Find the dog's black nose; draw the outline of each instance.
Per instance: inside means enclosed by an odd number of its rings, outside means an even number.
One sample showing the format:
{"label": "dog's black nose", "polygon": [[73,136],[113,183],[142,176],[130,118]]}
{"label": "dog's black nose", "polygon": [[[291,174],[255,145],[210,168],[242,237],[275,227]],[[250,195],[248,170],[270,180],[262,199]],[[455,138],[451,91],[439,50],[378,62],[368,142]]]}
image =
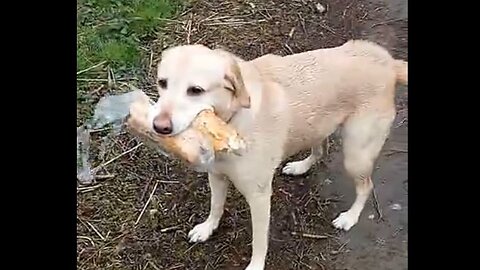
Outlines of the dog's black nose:
{"label": "dog's black nose", "polygon": [[163,135],[168,135],[172,133],[173,131],[172,123],[170,117],[164,115],[160,115],[156,117],[155,118],[153,122],[153,128],[155,131],[156,132]]}

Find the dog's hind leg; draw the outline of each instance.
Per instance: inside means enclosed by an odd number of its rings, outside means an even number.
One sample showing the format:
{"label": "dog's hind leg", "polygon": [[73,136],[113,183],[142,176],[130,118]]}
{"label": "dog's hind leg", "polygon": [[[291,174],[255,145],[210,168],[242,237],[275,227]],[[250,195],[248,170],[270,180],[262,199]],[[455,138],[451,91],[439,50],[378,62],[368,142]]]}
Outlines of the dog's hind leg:
{"label": "dog's hind leg", "polygon": [[353,204],[348,211],[342,213],[333,221],[333,225],[337,228],[347,230],[356,224],[367,200],[373,188],[373,184],[371,179],[371,175],[374,167],[374,163],[378,156],[390,131],[390,128],[396,112],[392,110],[379,115],[376,111],[359,114],[351,117],[344,125],[343,136],[344,165],[348,175],[354,179],[356,191],[356,198]]}
{"label": "dog's hind leg", "polygon": [[307,172],[323,155],[327,148],[328,144],[327,140],[323,140],[321,144],[317,146],[312,147],[310,155],[306,158],[299,161],[289,162],[282,168],[282,173],[288,175],[301,175]]}

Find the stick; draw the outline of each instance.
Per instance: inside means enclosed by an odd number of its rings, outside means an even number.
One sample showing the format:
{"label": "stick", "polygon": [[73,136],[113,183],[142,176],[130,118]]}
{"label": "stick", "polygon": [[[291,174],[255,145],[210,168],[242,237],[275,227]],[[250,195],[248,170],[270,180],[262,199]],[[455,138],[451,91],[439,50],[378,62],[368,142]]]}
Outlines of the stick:
{"label": "stick", "polygon": [[408,119],[409,118],[404,118],[394,127],[397,128],[398,128],[404,124]]}
{"label": "stick", "polygon": [[372,25],[371,28],[373,28],[377,26],[384,25],[394,22],[405,20],[404,18],[396,18],[398,19],[394,19],[383,22],[377,23]]}
{"label": "stick", "polygon": [[161,233],[165,233],[171,231],[180,227],[179,225],[175,225],[175,226],[165,228],[160,230]]}
{"label": "stick", "polygon": [[397,153],[408,153],[408,150],[404,149],[401,149],[393,148],[388,150],[390,151],[386,153],[385,156],[390,156]]}
{"label": "stick", "polygon": [[295,54],[294,53],[290,46],[286,43],[284,45],[288,50],[291,54]]}
{"label": "stick", "polygon": [[101,186],[100,184],[93,186],[81,187],[77,188],[77,192],[88,190],[97,188]]}
{"label": "stick", "polygon": [[135,150],[141,146],[143,145],[143,143],[139,143],[139,144],[115,157],[100,165],[91,170],[92,174],[96,174],[100,169],[106,166],[114,161],[127,154]]}
{"label": "stick", "polygon": [[106,63],[106,61],[103,61],[95,65],[85,69],[77,72],[76,75],[79,75],[83,73],[87,72],[100,66]]}
{"label": "stick", "polygon": [[181,182],[177,181],[172,181],[160,180],[157,182],[168,184],[178,184]]}
{"label": "stick", "polygon": [[149,197],[142,210],[135,223],[135,225],[137,225],[144,213],[154,194],[157,188],[159,181],[157,181]]}
{"label": "stick", "polygon": [[84,236],[77,236],[78,239],[81,239],[90,241],[90,243],[91,243],[93,247],[95,247],[95,243],[94,242],[90,237]]}
{"label": "stick", "polygon": [[87,220],[86,222],[94,231],[103,241],[105,241],[105,237],[89,222]]}
{"label": "stick", "polygon": [[192,21],[193,14],[191,12],[189,18],[189,19],[187,23],[187,36],[186,38],[187,44],[190,44],[191,31]]}
{"label": "stick", "polygon": [[321,235],[317,235],[305,233],[295,232],[291,232],[292,235],[297,236],[301,236],[306,238],[319,239],[327,239],[328,237],[329,236]]}
{"label": "stick", "polygon": [[378,200],[375,189],[375,186],[374,186],[372,191],[373,195],[373,199],[374,199],[373,203],[376,211],[378,215],[378,217],[377,221],[383,220],[383,215],[379,205]]}

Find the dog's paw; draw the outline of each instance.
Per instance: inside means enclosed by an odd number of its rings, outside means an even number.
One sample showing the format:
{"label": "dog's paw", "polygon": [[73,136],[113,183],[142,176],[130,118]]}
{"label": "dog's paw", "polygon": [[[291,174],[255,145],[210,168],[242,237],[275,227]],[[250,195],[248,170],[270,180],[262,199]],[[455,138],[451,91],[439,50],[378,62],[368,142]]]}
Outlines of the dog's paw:
{"label": "dog's paw", "polygon": [[304,160],[300,161],[292,162],[290,162],[285,165],[282,170],[282,173],[288,175],[301,175],[307,172],[310,168],[311,167],[309,163]]}
{"label": "dog's paw", "polygon": [[202,223],[197,225],[188,233],[189,241],[192,242],[203,242],[207,240],[213,232],[218,226],[218,224],[213,224],[215,223],[208,221],[206,221]]}
{"label": "dog's paw", "polygon": [[352,227],[358,222],[358,216],[353,214],[352,213],[347,211],[342,213],[332,222],[335,228],[336,227],[338,229],[342,229],[346,231],[347,231]]}
{"label": "dog's paw", "polygon": [[256,264],[250,263],[245,270],[264,270],[264,264]]}

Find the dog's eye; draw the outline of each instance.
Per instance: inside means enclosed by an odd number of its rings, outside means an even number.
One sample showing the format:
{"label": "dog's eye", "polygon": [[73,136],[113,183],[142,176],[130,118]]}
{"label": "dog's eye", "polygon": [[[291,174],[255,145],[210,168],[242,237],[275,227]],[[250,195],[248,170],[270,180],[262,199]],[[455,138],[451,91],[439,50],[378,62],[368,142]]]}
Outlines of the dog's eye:
{"label": "dog's eye", "polygon": [[162,89],[166,89],[167,87],[167,80],[165,79],[160,79],[158,80],[158,84]]}
{"label": "dog's eye", "polygon": [[187,89],[187,94],[190,96],[196,96],[201,94],[206,91],[202,88],[197,86],[192,86]]}

